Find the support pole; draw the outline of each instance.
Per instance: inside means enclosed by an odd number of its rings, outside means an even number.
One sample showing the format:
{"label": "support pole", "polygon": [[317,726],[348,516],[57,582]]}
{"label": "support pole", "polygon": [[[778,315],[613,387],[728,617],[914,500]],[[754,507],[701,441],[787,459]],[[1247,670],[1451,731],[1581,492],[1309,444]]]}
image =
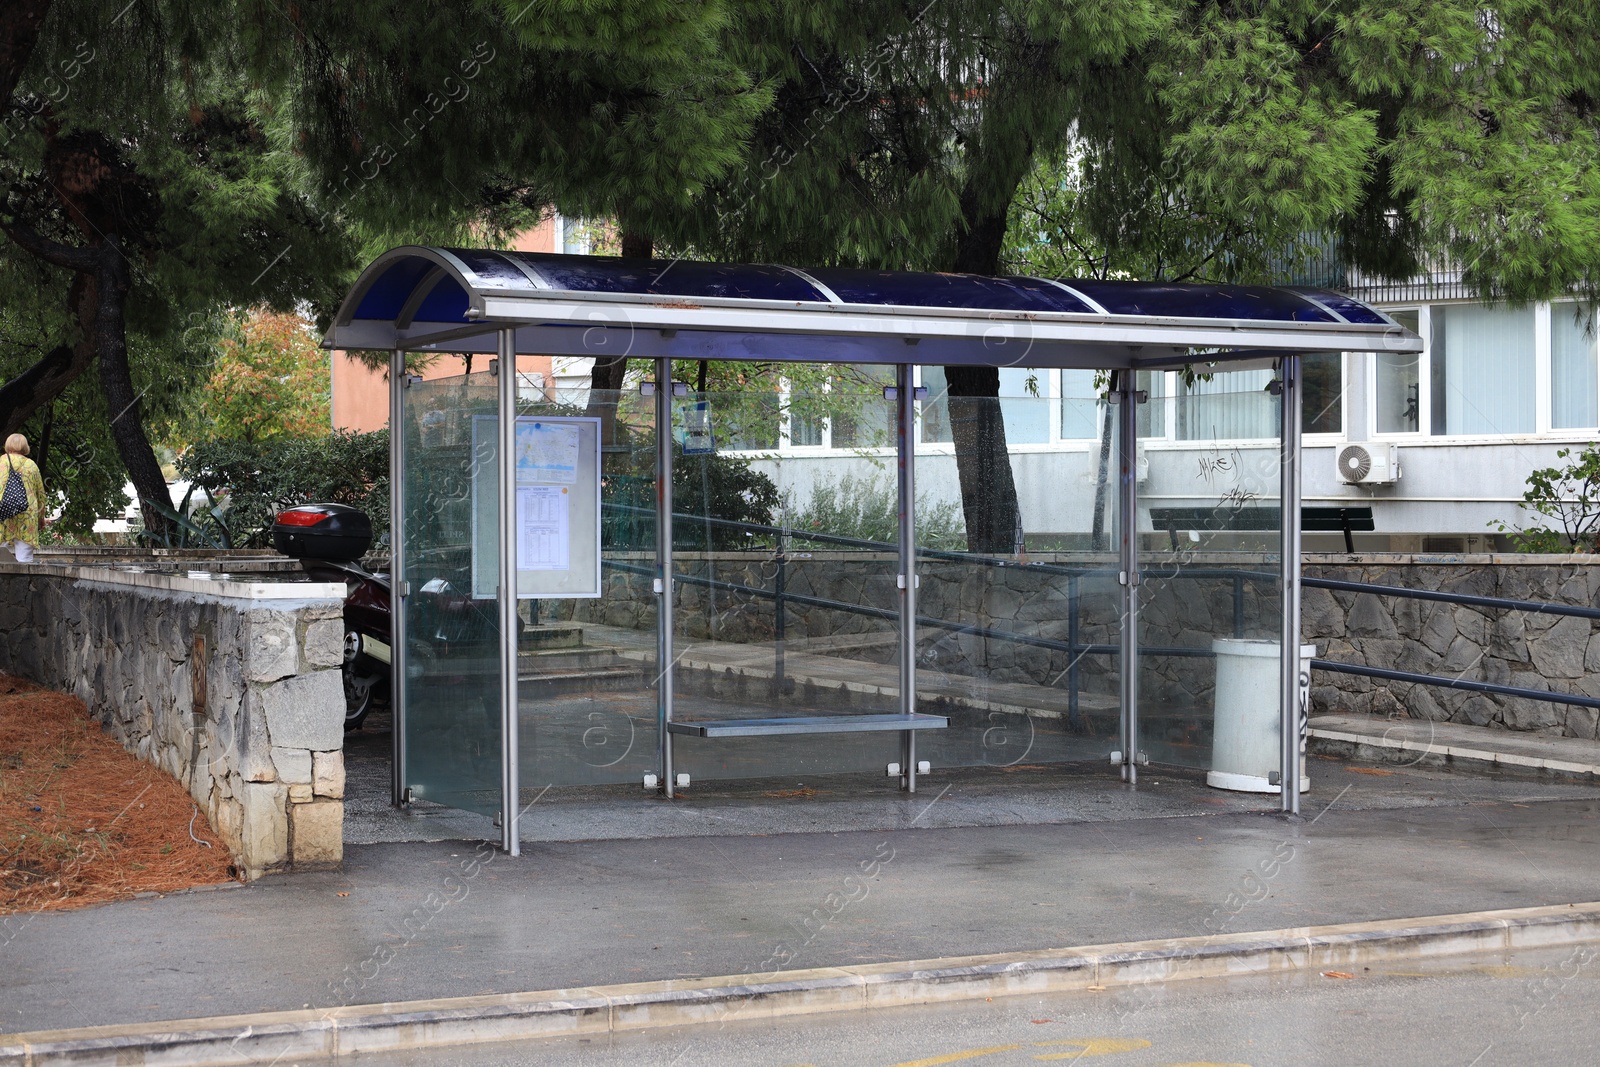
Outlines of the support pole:
{"label": "support pole", "polygon": [[391,515],[390,527],[391,643],[390,703],[392,714],[391,741],[391,802],[396,808],[407,804],[406,689],[406,595],[404,542],[406,506],[405,481],[406,474],[404,404],[406,381],[404,352],[397,349],[391,352],[389,368],[389,396]]}
{"label": "support pole", "polygon": [[1138,596],[1139,574],[1138,539],[1137,456],[1138,432],[1136,374],[1130,370],[1115,373],[1115,399],[1118,405],[1119,476],[1118,491],[1119,581],[1122,599],[1120,650],[1121,754],[1121,778],[1130,784],[1137,784],[1138,748],[1138,678],[1139,660],[1138,637]]}
{"label": "support pole", "polygon": [[672,387],[670,359],[655,359],[655,426],[657,501],[656,523],[657,541],[655,590],[658,598],[658,628],[657,703],[659,762],[664,793],[670,800],[675,794],[675,776],[673,738],[669,728],[673,713],[673,525]]}
{"label": "support pole", "polygon": [[498,334],[498,418],[497,481],[500,519],[498,603],[499,615],[502,726],[502,847],[512,857],[520,854],[518,816],[520,809],[518,671],[517,550],[515,497],[516,487],[516,358],[514,329],[501,329]]}
{"label": "support pole", "polygon": [[1301,356],[1288,354],[1280,361],[1281,395],[1281,550],[1282,658],[1280,710],[1281,757],[1280,762],[1281,808],[1286,814],[1300,814],[1301,750],[1301,721],[1308,709],[1302,708],[1300,698],[1302,665],[1300,654],[1301,563],[1302,545],[1301,516],[1301,409],[1302,403]]}
{"label": "support pole", "polygon": [[[899,364],[896,368],[896,418],[898,537],[898,573],[900,622],[899,647],[899,680],[901,712],[908,717],[916,713],[916,537],[914,507],[915,390],[912,364]],[[916,792],[916,752],[915,731],[902,731],[902,786],[908,792]]]}

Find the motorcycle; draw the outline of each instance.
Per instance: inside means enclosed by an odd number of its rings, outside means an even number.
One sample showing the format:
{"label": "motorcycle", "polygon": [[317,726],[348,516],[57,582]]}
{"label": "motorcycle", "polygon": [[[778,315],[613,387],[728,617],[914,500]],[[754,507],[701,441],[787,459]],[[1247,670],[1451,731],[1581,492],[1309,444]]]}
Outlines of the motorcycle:
{"label": "motorcycle", "polygon": [[[280,512],[271,532],[275,549],[300,561],[302,569],[315,581],[345,584],[346,594],[343,605],[344,649],[341,669],[346,705],[345,730],[357,730],[374,707],[385,705],[393,698],[392,620],[393,598],[391,575],[366,568],[362,561],[372,542],[371,519],[357,508],[337,504],[305,504]],[[494,668],[497,625],[492,601],[481,601],[462,591],[445,575],[457,573],[464,588],[470,554],[463,546],[425,555],[411,573],[434,573],[413,591],[409,615],[409,677],[419,683],[447,688],[466,682],[473,672]]]}

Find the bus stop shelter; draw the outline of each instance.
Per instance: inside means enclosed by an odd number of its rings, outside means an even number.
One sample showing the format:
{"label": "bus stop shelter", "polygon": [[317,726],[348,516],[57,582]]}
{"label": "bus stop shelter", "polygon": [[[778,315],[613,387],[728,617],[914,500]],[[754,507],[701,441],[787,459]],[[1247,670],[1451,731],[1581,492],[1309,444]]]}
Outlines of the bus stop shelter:
{"label": "bus stop shelter", "polygon": [[[1014,720],[1014,685],[1041,692],[1070,675],[1072,728],[1082,737],[1079,685],[1086,656],[1101,665],[1114,724],[1094,754],[1134,784],[1143,760],[1141,661],[1205,662],[1216,638],[1256,635],[1276,642],[1276,783],[1282,811],[1297,812],[1303,744],[1299,625],[1301,360],[1312,353],[1417,353],[1421,340],[1381,313],[1338,293],[1309,289],[797,268],[402,246],[380,256],[358,278],[325,339],[330,348],[388,352],[391,411],[395,803],[423,799],[496,815],[507,851],[517,853],[524,791],[553,782],[640,782],[671,797],[688,783],[683,767],[857,769],[857,753],[891,751],[888,769],[914,792],[927,744],[970,711],[984,745]],[[726,575],[739,560],[707,540],[686,556],[674,532],[686,522],[674,499],[674,464],[697,462],[715,436],[692,421],[711,404],[672,380],[672,360],[831,364],[870,368],[882,378],[898,508],[898,537],[880,544],[813,533],[825,545],[874,549],[828,565],[877,567],[863,586],[887,591],[851,604],[818,592],[822,565],[807,592]],[[919,390],[916,369],[957,366],[1105,371],[1106,418],[1115,422],[1113,546],[1102,558],[1046,561],[919,549],[917,519]],[[1179,367],[1219,378],[1249,369],[1263,376],[1276,413],[1275,483],[1219,493],[1218,514],[1247,500],[1277,499],[1275,538],[1255,570],[1224,570],[1176,555],[1152,562],[1139,534],[1156,530],[1141,499],[1140,406],[1148,407],[1150,374]],[[675,618],[682,596],[709,591],[729,603],[768,605],[777,673],[763,667],[770,689],[731,698],[735,661],[715,659],[699,624]],[[933,640],[1026,646],[1056,681],[1012,682],[988,672],[983,698],[930,706],[926,678]],[[521,354],[653,360],[653,372],[627,396],[569,398],[527,394],[509,369]],[[1026,627],[965,615],[957,599],[937,611],[919,606],[920,579],[940,567],[1010,582],[1039,603]],[[577,670],[579,650],[543,649],[529,635],[551,617],[599,619],[605,605],[606,664]],[[1154,605],[1185,567],[1187,604],[1199,589],[1233,589],[1231,633]],[[795,639],[794,611],[832,618],[847,608],[878,629],[871,641],[852,637],[852,659],[827,660],[864,621]],[[480,355],[479,372],[427,383],[408,374],[408,361],[439,353]],[[769,539],[762,566],[797,575],[794,530],[751,525],[744,536]],[[805,698],[785,698],[785,648],[825,666]],[[616,552],[605,531],[641,510],[652,522],[646,551]],[[605,465],[627,451],[649,459],[650,473],[609,476]],[[628,477],[653,496],[645,508],[616,496]],[[634,428],[632,445],[618,445],[607,425],[621,419]],[[834,767],[814,755],[844,741]],[[614,718],[629,700],[653,713]],[[836,681],[841,704],[819,714]],[[1085,619],[1093,602],[1107,606],[1101,622]],[[713,751],[757,751],[743,762]],[[729,625],[724,606],[709,631]],[[1171,633],[1152,645],[1151,625]]]}

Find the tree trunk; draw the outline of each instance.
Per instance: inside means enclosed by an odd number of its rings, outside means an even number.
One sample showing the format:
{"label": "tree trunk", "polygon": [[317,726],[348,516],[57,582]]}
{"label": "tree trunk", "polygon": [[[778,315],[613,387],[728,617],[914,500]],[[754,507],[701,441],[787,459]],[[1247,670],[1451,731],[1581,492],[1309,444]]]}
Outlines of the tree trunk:
{"label": "tree trunk", "polygon": [[996,368],[946,366],[945,372],[949,387],[948,403],[969,552],[1006,554],[1019,550],[1020,514],[998,397],[998,372]]}
{"label": "tree trunk", "polygon": [[[590,395],[585,414],[600,419],[600,440],[603,445],[615,444],[615,431],[617,407],[617,395],[623,387],[627,366],[627,356],[597,357],[591,371]],[[621,256],[649,259],[653,251],[653,237],[625,228],[620,236]]]}
{"label": "tree trunk", "polygon": [[137,395],[132,381],[127,352],[125,304],[129,286],[127,261],[115,237],[108,237],[100,247],[99,266],[96,276],[97,298],[95,344],[102,389],[108,408],[112,437],[138,497],[146,531],[155,540],[170,543],[177,531],[170,492],[144,428]]}
{"label": "tree trunk", "polygon": [[[969,551],[983,553],[1009,553],[1019,551],[1022,531],[1018,500],[1000,405],[998,367],[946,366],[948,404]],[[952,268],[962,272],[989,275],[998,274],[1010,198],[1027,167],[1027,157],[1019,164],[1006,159],[1002,176],[977,165],[969,176],[961,198],[965,229],[958,239]],[[992,188],[996,179],[1009,182],[997,207]]]}
{"label": "tree trunk", "polygon": [[1109,547],[1106,526],[1106,511],[1109,489],[1114,413],[1108,403],[1101,401],[1099,405],[1102,420],[1100,436],[1095,495],[1092,518],[1091,549],[1095,551],[1106,551]]}

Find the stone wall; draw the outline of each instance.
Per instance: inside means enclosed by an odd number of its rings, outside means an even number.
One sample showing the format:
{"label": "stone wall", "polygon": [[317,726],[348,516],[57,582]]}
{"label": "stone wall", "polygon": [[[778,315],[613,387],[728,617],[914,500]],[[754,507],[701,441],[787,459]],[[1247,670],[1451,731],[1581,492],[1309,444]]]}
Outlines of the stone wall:
{"label": "stone wall", "polygon": [[250,878],[272,870],[334,866],[342,861],[343,792],[342,585],[225,581],[94,567],[0,564],[0,627],[5,670],[80,697],[106,730],[139,758],[156,765],[182,783]]}
{"label": "stone wall", "polygon": [[[1302,621],[1306,641],[1317,642],[1322,658],[1350,663],[1600,697],[1600,636],[1588,619],[1309,588],[1303,590]],[[1304,575],[1365,583],[1589,607],[1600,605],[1600,557],[1508,555],[1436,557],[1407,555],[1307,556]],[[1596,738],[1597,709],[1317,671],[1313,674],[1312,713],[1322,711],[1410,717],[1590,739]]]}

